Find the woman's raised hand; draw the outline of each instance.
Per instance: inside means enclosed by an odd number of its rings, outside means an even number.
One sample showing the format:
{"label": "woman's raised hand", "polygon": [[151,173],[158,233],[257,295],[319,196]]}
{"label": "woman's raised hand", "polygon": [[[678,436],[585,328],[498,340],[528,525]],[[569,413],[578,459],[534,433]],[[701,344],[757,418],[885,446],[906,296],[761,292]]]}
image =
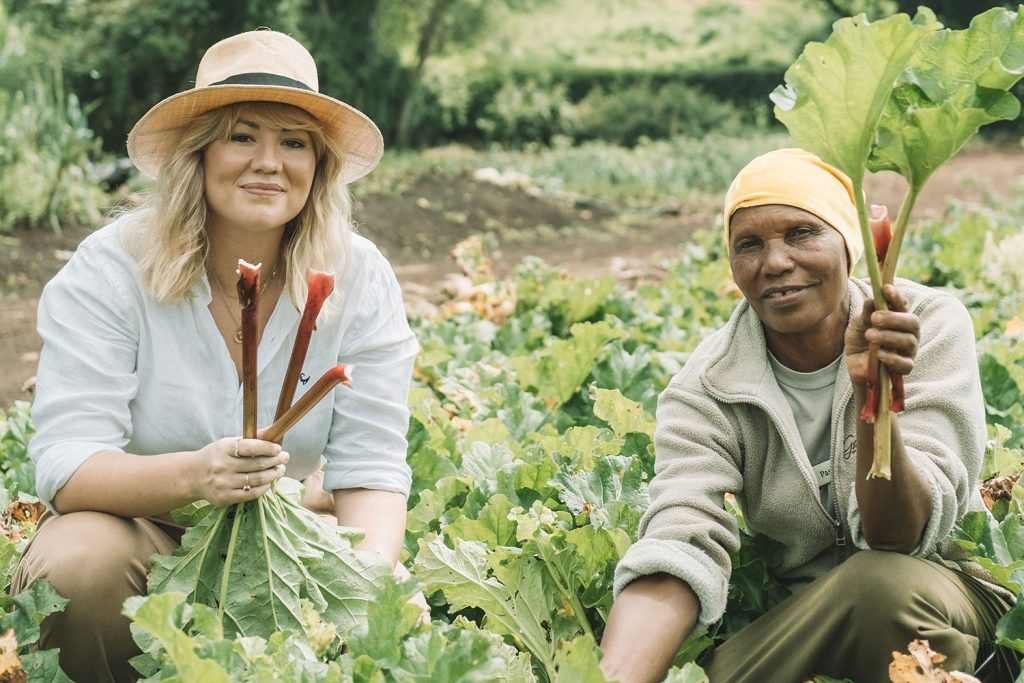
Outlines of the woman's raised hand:
{"label": "woman's raised hand", "polygon": [[238,437],[226,437],[209,444],[196,452],[196,496],[207,500],[217,506],[223,506],[253,500],[267,492],[275,481],[284,475],[289,456],[278,444],[260,439],[249,439]]}
{"label": "woman's raised hand", "polygon": [[877,311],[872,300],[866,301],[861,315],[851,318],[845,334],[845,352],[850,379],[855,385],[867,383],[869,345],[878,344],[877,357],[883,366],[895,374],[906,375],[912,370],[920,340],[920,321],[916,314],[907,312],[906,301],[893,284],[885,284],[882,291],[891,310]]}

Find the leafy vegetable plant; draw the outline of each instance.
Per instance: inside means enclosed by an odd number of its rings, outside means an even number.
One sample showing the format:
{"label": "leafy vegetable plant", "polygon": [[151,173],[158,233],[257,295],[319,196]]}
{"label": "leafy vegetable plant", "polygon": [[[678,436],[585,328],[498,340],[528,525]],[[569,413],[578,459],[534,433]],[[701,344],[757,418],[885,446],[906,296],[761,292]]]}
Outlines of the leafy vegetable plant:
{"label": "leafy vegetable plant", "polygon": [[[776,115],[787,127],[795,143],[845,172],[852,179],[876,309],[888,309],[881,287],[894,278],[902,240],[918,195],[935,170],[957,153],[981,125],[1018,116],[1021,104],[1008,91],[1024,74],[1024,15],[998,7],[976,16],[967,30],[944,30],[930,11],[923,7],[912,20],[904,13],[871,23],[862,15],[837,21],[825,43],[810,43],[785,75],[786,83],[772,94]],[[862,180],[866,171],[895,170],[907,180],[908,188],[898,214],[883,265],[872,239]],[[878,406],[868,406],[865,417],[874,423],[874,460],[869,476],[889,478],[891,384],[886,373],[878,373],[878,386],[870,392]]]}
{"label": "leafy vegetable plant", "polygon": [[[148,587],[150,593],[180,592],[191,605],[215,606],[223,627],[229,635],[269,637],[273,633],[289,629],[304,633],[303,604],[308,604],[338,629],[352,629],[365,614],[374,583],[389,573],[389,567],[375,555],[355,551],[352,544],[360,538],[354,530],[340,530],[301,506],[301,484],[282,478],[273,489],[256,500],[218,509],[202,500],[176,512],[176,518],[191,525],[173,556],[154,556]],[[242,310],[243,437],[256,438],[256,351],[258,347],[259,268],[240,260],[238,289]],[[296,378],[287,378],[279,405],[280,416],[262,435],[266,440],[279,441],[290,427],[339,383],[348,384],[350,366],[342,365],[328,371],[295,405],[289,406]],[[333,277],[313,273],[303,321],[288,372],[298,375],[318,310],[333,286]]]}

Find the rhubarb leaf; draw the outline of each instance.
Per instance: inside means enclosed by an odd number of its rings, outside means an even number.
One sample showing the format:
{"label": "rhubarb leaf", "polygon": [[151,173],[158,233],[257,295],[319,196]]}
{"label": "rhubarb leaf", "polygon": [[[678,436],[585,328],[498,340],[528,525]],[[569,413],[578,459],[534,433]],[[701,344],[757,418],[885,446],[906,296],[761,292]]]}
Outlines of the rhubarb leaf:
{"label": "rhubarb leaf", "polygon": [[559,488],[558,496],[573,514],[588,516],[591,524],[598,528],[623,528],[631,531],[637,528],[639,520],[649,501],[643,486],[643,474],[639,461],[635,458],[616,456],[607,456],[600,459],[591,471],[582,471],[574,473],[560,472],[554,480]]}
{"label": "rhubarb leaf", "polygon": [[37,642],[40,635],[40,625],[45,618],[51,614],[63,611],[69,601],[58,593],[52,584],[44,580],[37,580],[13,598],[14,610],[0,616],[0,633],[12,628],[19,647],[26,647]]}
{"label": "rhubarb leaf", "polygon": [[[354,550],[352,545],[360,536],[359,532],[333,526],[300,505],[301,484],[291,479],[280,479],[277,488],[253,502],[221,509],[208,515],[186,533],[178,550],[171,556],[155,556],[149,582],[149,593],[179,592],[187,596],[188,601],[222,609],[225,631],[230,635],[267,637],[273,632],[285,630],[305,631],[301,601],[308,600],[325,619],[344,633],[364,619],[375,581],[390,572],[385,562],[376,555]],[[240,514],[236,545],[227,574],[227,591],[221,586],[233,517]],[[225,604],[219,604],[222,593],[226,596]]]}
{"label": "rhubarb leaf", "polygon": [[175,615],[185,598],[183,594],[171,592],[147,597],[137,596],[129,599],[125,605],[125,614],[158,640],[182,680],[201,681],[212,683],[230,683],[230,675],[216,661],[203,658],[197,653],[197,643],[181,630]]}
{"label": "rhubarb leaf", "polygon": [[580,683],[608,683],[599,666],[599,658],[597,646],[592,636],[586,636],[572,641],[561,643],[555,655],[555,665],[559,681],[572,681]]}
{"label": "rhubarb leaf", "polygon": [[557,339],[540,351],[528,356],[510,358],[509,363],[515,371],[522,385],[533,388],[552,411],[567,401],[578,391],[606,344],[612,340],[626,336],[626,332],[606,321],[595,323],[575,323],[570,329],[571,339]]}
{"label": "rhubarb leaf", "polygon": [[796,145],[819,156],[857,181],[863,176],[875,137],[875,129],[899,77],[922,42],[940,28],[931,11],[921,7],[912,22],[904,13],[870,23],[864,15],[841,19],[833,25],[833,32],[824,43],[810,42],[800,56],[786,71],[784,84],[771,93],[777,119],[785,124]]}
{"label": "rhubarb leaf", "polygon": [[551,594],[544,589],[541,563],[529,557],[499,565],[492,576],[491,553],[486,545],[478,541],[454,540],[454,548],[447,547],[441,535],[420,539],[414,574],[422,581],[426,594],[441,591],[453,611],[474,607],[486,612],[483,627],[498,634],[512,636],[520,640],[548,671],[552,666],[554,648],[545,625],[550,620],[554,607]]}
{"label": "rhubarb leaf", "polygon": [[915,191],[920,189],[936,169],[955,155],[980,127],[998,120],[1013,120],[1020,114],[1020,102],[1008,91],[1024,74],[1024,15],[1001,8],[994,8],[975,17],[967,30],[941,30],[929,36],[910,60],[880,119],[876,146],[869,162],[869,171],[892,170],[904,176]]}
{"label": "rhubarb leaf", "polygon": [[653,437],[655,423],[654,419],[646,412],[641,404],[627,398],[617,389],[603,389],[592,386],[590,394],[594,401],[594,416],[606,421],[616,436],[622,437],[629,433],[643,433]]}

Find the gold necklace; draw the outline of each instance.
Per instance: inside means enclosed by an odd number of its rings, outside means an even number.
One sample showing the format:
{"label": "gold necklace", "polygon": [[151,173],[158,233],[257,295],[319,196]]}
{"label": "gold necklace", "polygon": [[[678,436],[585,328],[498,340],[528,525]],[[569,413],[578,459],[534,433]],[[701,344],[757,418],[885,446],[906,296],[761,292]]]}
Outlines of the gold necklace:
{"label": "gold necklace", "polygon": [[[243,335],[240,317],[236,317],[232,312],[231,308],[228,304],[228,300],[233,298],[237,302],[237,297],[230,297],[226,289],[216,274],[211,271],[210,276],[216,283],[224,297],[223,302],[223,307],[228,313],[229,317],[236,326],[236,330],[233,336],[235,342],[241,344],[243,340]],[[276,278],[278,272],[277,263],[274,268],[269,279],[260,286],[259,293],[261,297]]]}

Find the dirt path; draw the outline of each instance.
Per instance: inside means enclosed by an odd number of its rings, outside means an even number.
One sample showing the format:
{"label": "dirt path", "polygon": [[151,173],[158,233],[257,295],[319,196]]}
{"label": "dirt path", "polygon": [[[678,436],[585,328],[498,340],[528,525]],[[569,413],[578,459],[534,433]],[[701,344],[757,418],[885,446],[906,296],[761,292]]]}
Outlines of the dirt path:
{"label": "dirt path", "polygon": [[[525,255],[538,255],[549,263],[577,273],[590,274],[643,268],[658,256],[675,256],[692,229],[714,225],[716,207],[674,215],[633,219],[627,223],[564,204],[508,190],[501,192],[490,186],[475,187],[472,182],[444,183],[434,180],[422,182],[403,198],[366,198],[356,213],[365,232],[387,252],[411,302],[420,297],[435,298],[443,279],[458,271],[446,252],[471,230],[468,226],[485,224],[478,216],[500,216],[501,224],[519,226],[544,225],[547,237],[523,241],[493,254],[500,275],[509,274]],[[88,230],[82,229],[57,236],[41,232],[0,237],[0,411],[15,400],[31,398],[23,388],[34,377],[41,341],[35,333],[35,311],[42,284],[56,272]],[[918,214],[940,215],[951,198],[981,205],[988,196],[1012,193],[1024,174],[1024,151],[987,149],[962,154],[939,170],[919,199]],[[871,202],[897,207],[904,191],[901,178],[891,173],[869,178],[865,187]],[[416,225],[417,232],[402,232],[400,239],[374,227]],[[445,206],[444,216],[463,215],[462,221],[440,221],[441,213],[429,211],[434,206]]]}

